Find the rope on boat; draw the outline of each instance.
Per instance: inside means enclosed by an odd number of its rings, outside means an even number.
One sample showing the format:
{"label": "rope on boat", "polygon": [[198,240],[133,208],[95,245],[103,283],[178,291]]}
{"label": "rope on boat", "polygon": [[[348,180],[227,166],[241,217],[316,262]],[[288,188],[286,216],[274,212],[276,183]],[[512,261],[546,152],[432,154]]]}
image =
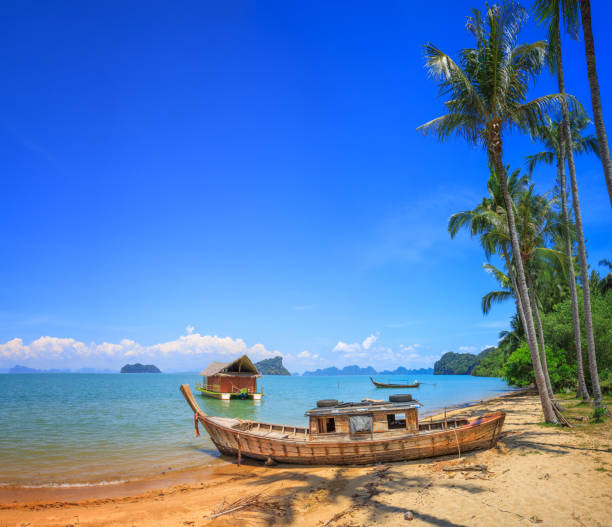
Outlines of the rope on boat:
{"label": "rope on boat", "polygon": [[461,453],[460,446],[458,438],[458,436],[456,428],[456,421],[455,424],[455,428],[453,429],[455,434],[457,444],[458,452],[458,457],[460,460],[461,456]]}
{"label": "rope on boat", "polygon": [[198,412],[195,412],[194,417],[195,432],[195,436],[198,437],[200,436],[198,424]]}

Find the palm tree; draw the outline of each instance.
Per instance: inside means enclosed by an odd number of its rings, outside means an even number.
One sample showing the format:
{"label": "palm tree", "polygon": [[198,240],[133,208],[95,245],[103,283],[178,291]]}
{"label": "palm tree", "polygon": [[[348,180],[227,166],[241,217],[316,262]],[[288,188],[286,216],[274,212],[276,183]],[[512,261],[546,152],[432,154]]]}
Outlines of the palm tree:
{"label": "palm tree", "polygon": [[610,201],[612,206],[612,160],[610,154],[605,126],[603,116],[595,56],[595,47],[591,24],[591,13],[590,0],[580,0],[580,10],[582,22],[588,76],[590,87],[593,113],[604,173]]}
{"label": "palm tree", "polygon": [[[588,402],[590,398],[584,376],[582,354],[581,332],[575,272],[573,264],[573,254],[569,212],[568,214],[564,156],[565,150],[565,143],[563,133],[563,122],[553,120],[548,116],[546,122],[533,131],[533,136],[544,144],[546,150],[540,152],[527,158],[530,175],[536,165],[541,163],[550,164],[556,163],[560,192],[564,233],[563,237],[565,253],[568,264],[568,278],[572,308],[573,325],[576,345],[578,384],[577,396]],[[584,130],[590,122],[584,113],[572,112],[570,119],[570,129],[572,149],[577,153],[599,152],[596,137],[591,134],[583,135]]]}
{"label": "palm tree", "polygon": [[525,132],[542,122],[545,113],[558,107],[564,97],[559,94],[542,96],[525,103],[530,78],[534,79],[544,66],[547,45],[544,41],[517,45],[518,34],[527,19],[527,11],[513,0],[488,7],[484,17],[479,10],[473,9],[466,26],[476,39],[476,47],[461,50],[459,64],[432,44],[425,45],[426,65],[430,74],[439,79],[440,95],[448,97],[445,103],[448,113],[418,127],[424,134],[435,133],[442,142],[454,134],[462,137],[469,143],[482,145],[488,153],[488,161],[495,169],[499,177],[507,215],[508,227],[516,270],[518,291],[525,317],[527,339],[545,420],[554,423],[558,422],[547,390],[539,355],[524,269],[522,263],[513,209],[503,158],[503,134],[513,128]]}
{"label": "palm tree", "polygon": [[[450,235],[453,239],[461,228],[468,228],[472,237],[480,235],[482,245],[488,260],[493,253],[500,253],[504,260],[512,288],[515,293],[517,311],[524,325],[524,314],[519,299],[519,295],[510,255],[509,238],[508,233],[504,199],[499,179],[495,171],[492,167],[487,185],[488,194],[475,209],[461,212],[452,215],[449,220],[448,229]],[[528,177],[520,175],[520,169],[515,169],[508,178],[508,190],[513,202],[517,199],[528,183]]]}
{"label": "palm tree", "polygon": [[[562,159],[567,155],[572,193],[572,200],[575,217],[584,306],[588,358],[595,406],[600,408],[602,399],[597,367],[591,308],[590,289],[584,237],[573,151],[568,104],[563,100],[561,105],[564,132],[562,144],[563,154]],[[539,21],[548,23],[549,43],[549,64],[557,73],[559,92],[565,94],[560,31],[560,17],[563,15],[569,34],[577,34],[577,0],[536,0],[536,10]],[[587,59],[587,65],[600,153],[607,181],[610,174],[608,189],[612,204],[612,168],[603,119],[601,115],[601,104],[595,64],[594,47],[590,25],[590,2],[580,0]],[[586,41],[590,35],[590,46]]]}
{"label": "palm tree", "polygon": [[517,212],[517,224],[520,243],[521,257],[525,271],[531,305],[535,319],[543,371],[549,395],[555,405],[559,406],[555,399],[548,371],[544,334],[534,280],[534,271],[538,268],[546,267],[549,265],[538,265],[538,258],[558,258],[563,256],[553,249],[545,248],[545,239],[551,237],[556,228],[555,217],[552,208],[554,200],[549,200],[543,196],[534,194],[534,185],[532,185],[520,195],[516,206]]}

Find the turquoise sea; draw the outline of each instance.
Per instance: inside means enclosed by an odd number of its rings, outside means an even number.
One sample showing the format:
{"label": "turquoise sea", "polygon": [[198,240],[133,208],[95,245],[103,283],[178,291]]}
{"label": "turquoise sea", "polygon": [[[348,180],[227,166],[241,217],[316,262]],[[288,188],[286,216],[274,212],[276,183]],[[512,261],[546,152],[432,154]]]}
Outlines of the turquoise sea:
{"label": "turquoise sea", "polygon": [[[179,391],[180,383],[189,383],[193,388],[202,378],[193,374],[0,374],[0,485],[44,486],[49,485],[86,485],[131,480],[164,472],[225,462],[218,454],[205,432],[198,438],[194,437],[193,415]],[[424,385],[412,390],[376,389],[367,376],[298,377],[264,376],[259,381],[266,394],[261,402],[235,400],[227,402],[196,396],[205,413],[304,426],[307,422],[303,412],[313,407],[318,399],[332,398],[344,401],[358,401],[364,398],[385,398],[394,393],[410,393],[423,404],[422,413],[493,396],[511,389],[501,379],[464,376],[419,375],[418,379]],[[415,376],[376,376],[376,380],[392,382],[413,381]]]}

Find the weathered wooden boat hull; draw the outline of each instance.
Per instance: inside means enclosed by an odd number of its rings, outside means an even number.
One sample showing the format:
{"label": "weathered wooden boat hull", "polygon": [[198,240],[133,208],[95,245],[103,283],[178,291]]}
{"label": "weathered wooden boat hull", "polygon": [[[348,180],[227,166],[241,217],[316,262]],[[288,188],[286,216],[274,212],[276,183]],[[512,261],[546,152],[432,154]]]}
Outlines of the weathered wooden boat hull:
{"label": "weathered wooden boat hull", "polygon": [[378,388],[418,388],[420,385],[420,383],[410,384],[398,384],[382,383],[375,381],[370,377],[371,382]]}
{"label": "weathered wooden boat hull", "polygon": [[194,412],[195,424],[202,424],[221,453],[230,456],[247,457],[259,460],[272,460],[283,463],[323,465],[348,465],[413,460],[462,453],[494,446],[501,432],[505,417],[503,412],[492,413],[470,421],[462,419],[420,423],[417,432],[378,434],[363,434],[351,437],[330,435],[324,438],[311,436],[308,429],[304,428],[209,416],[201,411],[187,385],[181,385],[181,391]]}
{"label": "weathered wooden boat hull", "polygon": [[261,460],[271,458],[275,461],[283,463],[326,465],[340,465],[371,464],[380,462],[405,461],[462,453],[474,450],[490,448],[495,445],[503,425],[505,414],[497,413],[485,416],[479,420],[459,428],[371,440],[331,441],[279,439],[270,438],[224,426],[215,423],[214,418],[204,417],[199,419],[206,429],[215,445],[221,453],[230,456],[241,456]]}

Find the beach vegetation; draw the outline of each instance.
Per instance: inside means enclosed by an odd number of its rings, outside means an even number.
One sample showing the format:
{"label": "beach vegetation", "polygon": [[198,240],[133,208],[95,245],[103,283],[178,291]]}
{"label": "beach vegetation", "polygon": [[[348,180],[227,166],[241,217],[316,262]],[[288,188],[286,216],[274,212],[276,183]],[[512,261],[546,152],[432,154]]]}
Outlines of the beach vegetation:
{"label": "beach vegetation", "polygon": [[[546,28],[547,40],[524,44],[518,42],[519,33],[527,18],[527,11],[513,0],[499,4],[487,5],[485,12],[473,9],[466,26],[475,38],[475,47],[460,50],[457,62],[432,44],[425,45],[426,65],[431,76],[438,81],[439,95],[444,98],[447,113],[419,127],[423,133],[436,135],[441,142],[457,136],[472,144],[479,144],[486,153],[489,170],[486,195],[474,209],[459,212],[451,216],[447,227],[452,238],[463,228],[478,239],[487,259],[483,269],[497,280],[500,287],[483,295],[480,308],[487,315],[499,302],[514,301],[516,308],[509,331],[502,332],[497,347],[470,367],[473,375],[501,375],[510,383],[519,386],[537,385],[546,422],[555,423],[560,409],[555,392],[577,389],[577,396],[589,402],[591,387],[594,407],[603,406],[603,394],[609,393],[612,373],[612,327],[611,308],[612,272],[602,278],[595,270],[589,274],[574,155],[597,155],[606,169],[607,144],[602,144],[602,127],[595,123],[596,135],[588,132],[591,121],[579,101],[565,91],[561,45],[561,29],[576,37],[582,16],[586,38],[590,28],[589,2],[564,0],[537,0],[534,5],[535,19]],[[525,174],[504,164],[504,136],[513,130],[525,134],[543,148],[527,157]],[[557,78],[558,92],[527,101],[528,87],[547,66]],[[538,193],[530,178],[534,168],[549,165],[556,171],[555,186],[548,193]],[[612,260],[602,260],[600,264],[612,269]]]}
{"label": "beach vegetation", "polygon": [[479,145],[486,151],[488,164],[499,180],[503,202],[502,210],[507,224],[508,238],[506,245],[511,248],[513,264],[507,269],[513,275],[522,318],[545,421],[558,422],[540,357],[528,286],[528,278],[523,261],[517,228],[515,204],[508,188],[507,168],[504,162],[504,137],[512,131],[527,133],[544,122],[545,116],[559,109],[562,103],[568,101],[572,109],[580,104],[574,98],[557,93],[540,96],[528,101],[527,94],[531,84],[541,72],[546,63],[547,43],[543,40],[530,43],[518,43],[519,35],[528,18],[528,12],[515,1],[507,1],[502,4],[487,6],[484,13],[474,8],[466,26],[476,41],[474,47],[460,50],[458,62],[431,43],[426,44],[425,49],[427,71],[438,81],[439,95],[444,98],[446,113],[418,127],[424,134],[435,134],[441,142],[457,136],[474,145]]}

